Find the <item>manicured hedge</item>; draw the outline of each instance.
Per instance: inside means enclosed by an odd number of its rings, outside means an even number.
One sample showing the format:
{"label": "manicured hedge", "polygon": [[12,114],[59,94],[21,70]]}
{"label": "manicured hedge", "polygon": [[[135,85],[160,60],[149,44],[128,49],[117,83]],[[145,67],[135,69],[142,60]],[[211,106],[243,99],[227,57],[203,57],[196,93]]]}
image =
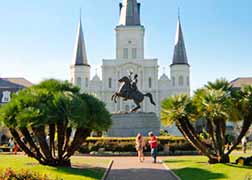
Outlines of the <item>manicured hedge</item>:
{"label": "manicured hedge", "polygon": [[[135,137],[122,138],[106,137],[89,137],[79,150],[79,152],[84,153],[88,153],[94,151],[103,151],[122,152],[132,152],[136,151],[135,148]],[[190,151],[195,150],[183,137],[165,136],[159,136],[161,137],[157,137],[159,146],[158,147],[158,151],[163,151],[166,145],[166,147],[168,146],[171,152],[180,151]],[[148,145],[148,141],[151,139],[149,137],[145,137],[146,145],[147,145],[146,150],[146,152],[150,150]]]}

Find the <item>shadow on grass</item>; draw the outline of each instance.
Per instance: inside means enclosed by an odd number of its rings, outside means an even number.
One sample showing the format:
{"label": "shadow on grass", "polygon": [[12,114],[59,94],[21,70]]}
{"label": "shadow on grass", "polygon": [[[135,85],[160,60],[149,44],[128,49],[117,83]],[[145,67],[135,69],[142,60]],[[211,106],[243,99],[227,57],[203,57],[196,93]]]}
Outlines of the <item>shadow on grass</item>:
{"label": "shadow on grass", "polygon": [[243,166],[235,164],[224,164],[224,165],[236,168],[247,169],[252,169],[252,166]]}
{"label": "shadow on grass", "polygon": [[62,173],[70,175],[75,175],[80,176],[93,178],[98,179],[100,179],[103,175],[105,171],[105,169],[101,168],[75,168],[71,167],[73,168],[67,167],[57,167],[53,170],[56,171],[58,173]]}
{"label": "shadow on grass", "polygon": [[214,173],[203,169],[197,168],[189,168],[189,167],[187,168],[175,169],[174,172],[183,180],[203,180],[214,179],[218,179],[227,178],[227,176],[225,174],[221,173]]}
{"label": "shadow on grass", "polygon": [[217,173],[206,170],[208,169],[203,169],[194,167],[190,167],[190,165],[191,163],[202,164],[202,165],[209,164],[205,161],[198,161],[198,162],[193,159],[192,160],[184,159],[186,160],[180,159],[176,159],[178,160],[171,159],[173,160],[167,160],[164,162],[168,164],[169,167],[169,163],[188,163],[188,167],[179,168],[175,169],[171,169],[183,180],[201,180],[216,179],[220,179],[227,178],[227,176],[225,174],[221,173]]}

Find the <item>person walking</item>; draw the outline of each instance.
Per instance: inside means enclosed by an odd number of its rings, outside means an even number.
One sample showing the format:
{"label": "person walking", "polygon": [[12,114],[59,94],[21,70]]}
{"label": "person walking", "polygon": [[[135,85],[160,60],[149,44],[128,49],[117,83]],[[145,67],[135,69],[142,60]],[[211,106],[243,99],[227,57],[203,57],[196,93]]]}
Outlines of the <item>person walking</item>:
{"label": "person walking", "polygon": [[19,148],[18,144],[15,142],[14,143],[13,151],[15,155],[17,155]]}
{"label": "person walking", "polygon": [[153,163],[156,163],[157,161],[157,151],[158,145],[156,136],[152,133],[154,132],[149,132],[149,135],[151,139],[150,139],[149,143],[151,150],[151,155],[153,159]]}
{"label": "person walking", "polygon": [[143,136],[139,133],[138,135],[137,133],[136,140],[136,148],[138,155],[138,160],[139,162],[143,162],[144,160],[144,155],[143,151],[146,146],[145,143]]}
{"label": "person walking", "polygon": [[10,150],[10,152],[13,152],[14,142],[14,141],[13,137],[11,137],[8,142],[8,146]]}
{"label": "person walking", "polygon": [[248,137],[244,136],[241,141],[242,145],[243,154],[244,153],[246,153],[247,143],[247,138]]}

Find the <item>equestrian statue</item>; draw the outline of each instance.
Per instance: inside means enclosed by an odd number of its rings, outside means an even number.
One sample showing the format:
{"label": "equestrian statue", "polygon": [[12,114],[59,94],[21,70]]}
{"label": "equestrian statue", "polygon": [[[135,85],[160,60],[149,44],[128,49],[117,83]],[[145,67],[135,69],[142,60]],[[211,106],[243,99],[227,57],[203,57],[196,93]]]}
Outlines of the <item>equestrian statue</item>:
{"label": "equestrian statue", "polygon": [[136,107],[135,108],[131,110],[131,112],[135,112],[139,109],[141,108],[140,104],[144,99],[145,96],[149,97],[151,104],[156,105],[154,101],[151,93],[148,93],[144,94],[138,90],[137,85],[137,79],[138,75],[136,74],[135,73],[133,80],[132,77],[133,73],[131,72],[130,71],[129,77],[125,76],[118,80],[121,85],[118,91],[114,93],[112,97],[111,96],[111,100],[117,103],[117,99],[118,97],[122,97],[124,101],[131,100],[133,100],[136,105]]}

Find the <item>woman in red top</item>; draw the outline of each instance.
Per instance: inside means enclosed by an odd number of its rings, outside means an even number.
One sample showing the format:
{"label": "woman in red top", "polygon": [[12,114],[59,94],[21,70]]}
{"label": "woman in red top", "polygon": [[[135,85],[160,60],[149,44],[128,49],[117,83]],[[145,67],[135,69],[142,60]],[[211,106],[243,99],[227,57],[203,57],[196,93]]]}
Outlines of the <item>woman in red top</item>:
{"label": "woman in red top", "polygon": [[153,132],[149,132],[149,136],[151,137],[151,141],[150,139],[149,143],[151,150],[151,155],[153,159],[153,163],[156,163],[157,155],[157,149],[158,145],[156,136],[154,136]]}

